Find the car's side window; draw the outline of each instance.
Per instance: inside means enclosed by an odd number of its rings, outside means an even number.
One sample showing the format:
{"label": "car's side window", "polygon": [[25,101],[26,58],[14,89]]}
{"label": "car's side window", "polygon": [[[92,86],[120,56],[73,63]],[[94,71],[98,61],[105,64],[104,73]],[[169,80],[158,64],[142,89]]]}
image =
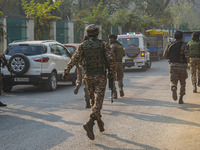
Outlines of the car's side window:
{"label": "car's side window", "polygon": [[61,55],[66,57],[70,57],[70,55],[67,49],[60,45],[57,46],[60,51]]}
{"label": "car's side window", "polygon": [[57,47],[57,45],[51,45],[51,53],[58,55],[61,55],[60,51]]}
{"label": "car's side window", "polygon": [[66,57],[67,56],[65,51],[63,47],[59,45],[57,45],[57,49],[58,49],[61,55]]}

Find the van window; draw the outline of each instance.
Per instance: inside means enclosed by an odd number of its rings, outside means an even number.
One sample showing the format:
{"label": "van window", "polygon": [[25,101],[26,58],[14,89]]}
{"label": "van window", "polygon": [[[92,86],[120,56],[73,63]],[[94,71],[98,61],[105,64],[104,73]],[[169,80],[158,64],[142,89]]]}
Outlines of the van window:
{"label": "van window", "polygon": [[137,38],[119,38],[118,40],[123,46],[125,48],[129,45],[133,44],[137,46],[139,46],[139,39]]}

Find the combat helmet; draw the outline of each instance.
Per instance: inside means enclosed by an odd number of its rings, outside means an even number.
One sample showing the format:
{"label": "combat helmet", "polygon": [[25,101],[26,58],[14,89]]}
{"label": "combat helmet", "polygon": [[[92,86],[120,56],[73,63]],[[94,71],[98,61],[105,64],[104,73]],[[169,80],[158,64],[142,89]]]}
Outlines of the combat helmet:
{"label": "combat helmet", "polygon": [[183,36],[183,32],[181,31],[176,31],[174,34],[174,38],[177,39],[181,39]]}
{"label": "combat helmet", "polygon": [[96,25],[92,24],[88,26],[85,28],[86,34],[87,32],[87,36],[93,37],[98,36],[99,33],[99,29]]}
{"label": "combat helmet", "polygon": [[197,41],[199,38],[199,33],[197,32],[193,32],[192,36],[192,40]]}

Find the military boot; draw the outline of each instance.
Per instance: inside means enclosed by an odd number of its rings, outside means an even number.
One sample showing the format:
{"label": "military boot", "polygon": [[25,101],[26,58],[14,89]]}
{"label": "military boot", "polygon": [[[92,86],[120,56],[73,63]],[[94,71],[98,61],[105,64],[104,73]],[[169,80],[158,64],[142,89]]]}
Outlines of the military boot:
{"label": "military boot", "polygon": [[122,86],[119,91],[120,93],[120,97],[123,97],[124,96],[124,92]]}
{"label": "military boot", "polygon": [[116,99],[117,99],[117,92],[115,88],[113,91],[113,98]]}
{"label": "military boot", "polygon": [[77,85],[76,83],[76,86],[74,90],[74,94],[77,94],[81,85],[79,82]]}
{"label": "military boot", "polygon": [[98,127],[100,132],[101,132],[105,131],[104,127],[104,123],[101,119],[100,121],[97,121]]}
{"label": "military boot", "polygon": [[183,96],[180,96],[179,99],[179,104],[183,104],[184,103],[183,100]]}
{"label": "military boot", "polygon": [[193,93],[197,93],[197,87],[195,83],[193,86]]}
{"label": "military boot", "polygon": [[1,101],[0,103],[0,107],[4,107],[8,105],[2,103]]}
{"label": "military boot", "polygon": [[172,96],[175,102],[177,99],[177,89],[174,85],[174,87],[172,87],[171,91],[172,89]]}
{"label": "military boot", "polygon": [[95,123],[93,122],[95,121],[92,117],[87,123],[83,125],[83,128],[86,130],[88,138],[91,140],[94,140],[95,138],[93,131],[93,127]]}
{"label": "military boot", "polygon": [[88,99],[86,102],[86,107],[84,108],[91,108],[90,101]]}

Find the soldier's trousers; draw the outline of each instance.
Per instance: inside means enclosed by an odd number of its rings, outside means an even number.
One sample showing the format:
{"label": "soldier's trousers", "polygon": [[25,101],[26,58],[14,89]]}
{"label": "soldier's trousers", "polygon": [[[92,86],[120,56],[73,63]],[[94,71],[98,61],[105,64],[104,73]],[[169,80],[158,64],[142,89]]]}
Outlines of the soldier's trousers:
{"label": "soldier's trousers", "polygon": [[190,70],[192,83],[193,85],[197,83],[197,78],[200,78],[200,58],[190,58]]}
{"label": "soldier's trousers", "polygon": [[76,86],[78,84],[82,85],[83,82],[84,88],[84,99],[86,102],[90,100],[89,95],[87,88],[85,84],[85,82],[83,78],[83,67],[81,66],[80,65],[77,69],[77,75]]}
{"label": "soldier's trousers", "polygon": [[[124,72],[123,63],[121,62],[116,62],[116,75],[114,80],[117,81],[119,89],[120,88],[124,87],[123,86],[123,82]],[[116,87],[114,83],[114,88],[112,89],[116,89]]]}
{"label": "soldier's trousers", "polygon": [[180,93],[178,93],[182,96],[185,95],[186,79],[188,78],[187,69],[183,67],[176,67],[170,66],[170,73],[171,89],[173,88],[171,87],[175,87],[177,88],[178,81],[180,81]]}
{"label": "soldier's trousers", "polygon": [[106,87],[107,82],[106,77],[105,75],[95,75],[97,76],[93,76],[87,77],[85,78],[86,84],[89,94],[90,100],[91,100],[91,104],[95,104],[91,107],[91,112],[90,117],[96,120],[101,120],[101,111],[103,103]]}

